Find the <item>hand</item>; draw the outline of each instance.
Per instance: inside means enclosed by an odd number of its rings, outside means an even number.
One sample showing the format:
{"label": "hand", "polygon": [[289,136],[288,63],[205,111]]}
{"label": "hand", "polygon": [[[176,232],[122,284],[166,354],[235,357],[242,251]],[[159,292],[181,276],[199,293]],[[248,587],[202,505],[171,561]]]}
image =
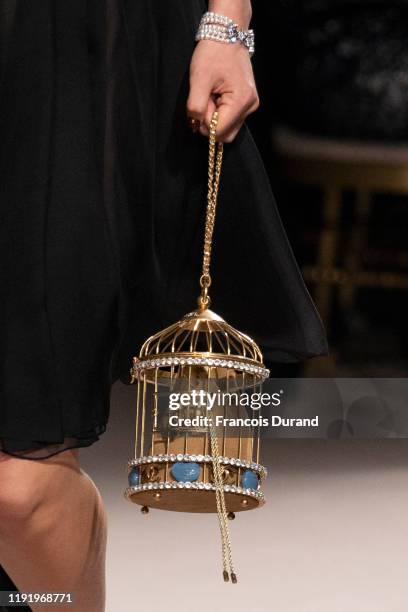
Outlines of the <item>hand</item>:
{"label": "hand", "polygon": [[247,49],[241,44],[226,44],[210,40],[202,40],[197,45],[192,58],[190,68],[190,91],[187,103],[187,116],[201,121],[200,132],[208,137],[208,130],[212,114],[216,110],[220,111],[217,132],[217,139],[223,142],[229,142],[233,141],[247,116],[258,108],[259,100],[254,78],[251,62]]}

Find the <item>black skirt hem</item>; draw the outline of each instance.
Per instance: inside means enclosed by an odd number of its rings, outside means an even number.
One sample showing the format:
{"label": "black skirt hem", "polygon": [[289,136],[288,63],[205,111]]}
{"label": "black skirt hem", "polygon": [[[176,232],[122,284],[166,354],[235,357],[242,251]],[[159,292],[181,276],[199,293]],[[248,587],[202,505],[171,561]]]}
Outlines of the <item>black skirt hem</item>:
{"label": "black skirt hem", "polygon": [[15,438],[0,438],[0,452],[15,458],[31,460],[43,460],[48,459],[62,452],[69,450],[89,447],[100,439],[100,436],[107,430],[107,423],[94,426],[96,427],[92,430],[75,434],[66,435],[63,441],[54,441],[50,440],[44,441],[35,441],[19,440]]}

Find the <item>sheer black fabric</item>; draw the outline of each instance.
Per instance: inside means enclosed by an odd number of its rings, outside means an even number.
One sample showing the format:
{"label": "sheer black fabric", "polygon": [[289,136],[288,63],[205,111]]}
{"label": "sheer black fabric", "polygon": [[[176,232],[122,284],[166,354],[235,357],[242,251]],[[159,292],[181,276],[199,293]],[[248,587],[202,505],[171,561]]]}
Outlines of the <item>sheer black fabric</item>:
{"label": "sheer black fabric", "polygon": [[[1,222],[0,227],[0,395],[0,450],[27,458],[40,459],[74,446],[86,446],[96,441],[108,423],[111,385],[118,377],[127,383],[131,360],[145,338],[195,307],[200,266],[205,206],[207,151],[206,139],[190,133],[185,120],[189,62],[194,46],[194,33],[206,4],[198,0],[71,0],[65,3],[54,0],[1,0],[1,13],[6,15],[1,32],[0,141]],[[235,142],[226,147],[215,239],[212,294],[214,310],[260,342],[267,363],[296,361],[327,352],[323,328],[303,282],[281,224],[265,171],[249,132],[244,128]]]}

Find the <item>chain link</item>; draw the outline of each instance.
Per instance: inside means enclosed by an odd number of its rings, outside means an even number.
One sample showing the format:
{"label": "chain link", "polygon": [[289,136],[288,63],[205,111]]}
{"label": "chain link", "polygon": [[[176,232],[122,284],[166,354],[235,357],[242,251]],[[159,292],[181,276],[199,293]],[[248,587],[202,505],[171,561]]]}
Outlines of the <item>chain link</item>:
{"label": "chain link", "polygon": [[210,298],[208,294],[208,289],[211,284],[210,268],[213,237],[220,180],[223,156],[223,144],[216,141],[216,131],[218,123],[218,112],[215,111],[210,122],[209,135],[208,177],[207,205],[204,236],[203,261],[202,270],[202,274],[200,278],[200,285],[202,289],[198,304],[203,308],[207,308],[210,303]]}

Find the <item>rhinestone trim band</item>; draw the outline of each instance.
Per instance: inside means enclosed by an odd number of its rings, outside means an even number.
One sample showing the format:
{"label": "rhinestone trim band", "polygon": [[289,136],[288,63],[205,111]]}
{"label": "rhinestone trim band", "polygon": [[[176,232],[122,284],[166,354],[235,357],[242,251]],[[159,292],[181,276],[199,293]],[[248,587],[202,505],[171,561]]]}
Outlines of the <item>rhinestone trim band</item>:
{"label": "rhinestone trim band", "polygon": [[[146,456],[129,460],[128,465],[129,472],[133,467],[143,465],[154,463],[190,462],[199,463],[212,463],[212,457],[209,455],[184,454],[181,453],[177,454]],[[260,478],[263,479],[267,477],[267,468],[261,465],[256,463],[238,459],[226,457],[220,457],[219,459],[221,464],[234,466],[252,470],[259,474]]]}
{"label": "rhinestone trim band", "polygon": [[135,377],[141,370],[163,367],[186,365],[201,365],[213,367],[222,367],[241,371],[260,376],[264,380],[269,377],[270,371],[266,368],[233,358],[224,359],[220,358],[211,358],[207,357],[203,358],[197,357],[170,357],[165,357],[146,359],[141,359],[134,357],[132,370]]}
{"label": "rhinestone trim band", "polygon": [[[147,483],[126,488],[124,495],[128,500],[135,493],[143,492],[149,490],[159,490],[182,489],[203,490],[212,491],[216,491],[216,485],[209,483],[197,482],[177,482],[161,481],[163,482]],[[223,485],[224,492],[251,496],[257,499],[262,503],[264,503],[265,499],[264,493],[262,491],[231,485]]]}

